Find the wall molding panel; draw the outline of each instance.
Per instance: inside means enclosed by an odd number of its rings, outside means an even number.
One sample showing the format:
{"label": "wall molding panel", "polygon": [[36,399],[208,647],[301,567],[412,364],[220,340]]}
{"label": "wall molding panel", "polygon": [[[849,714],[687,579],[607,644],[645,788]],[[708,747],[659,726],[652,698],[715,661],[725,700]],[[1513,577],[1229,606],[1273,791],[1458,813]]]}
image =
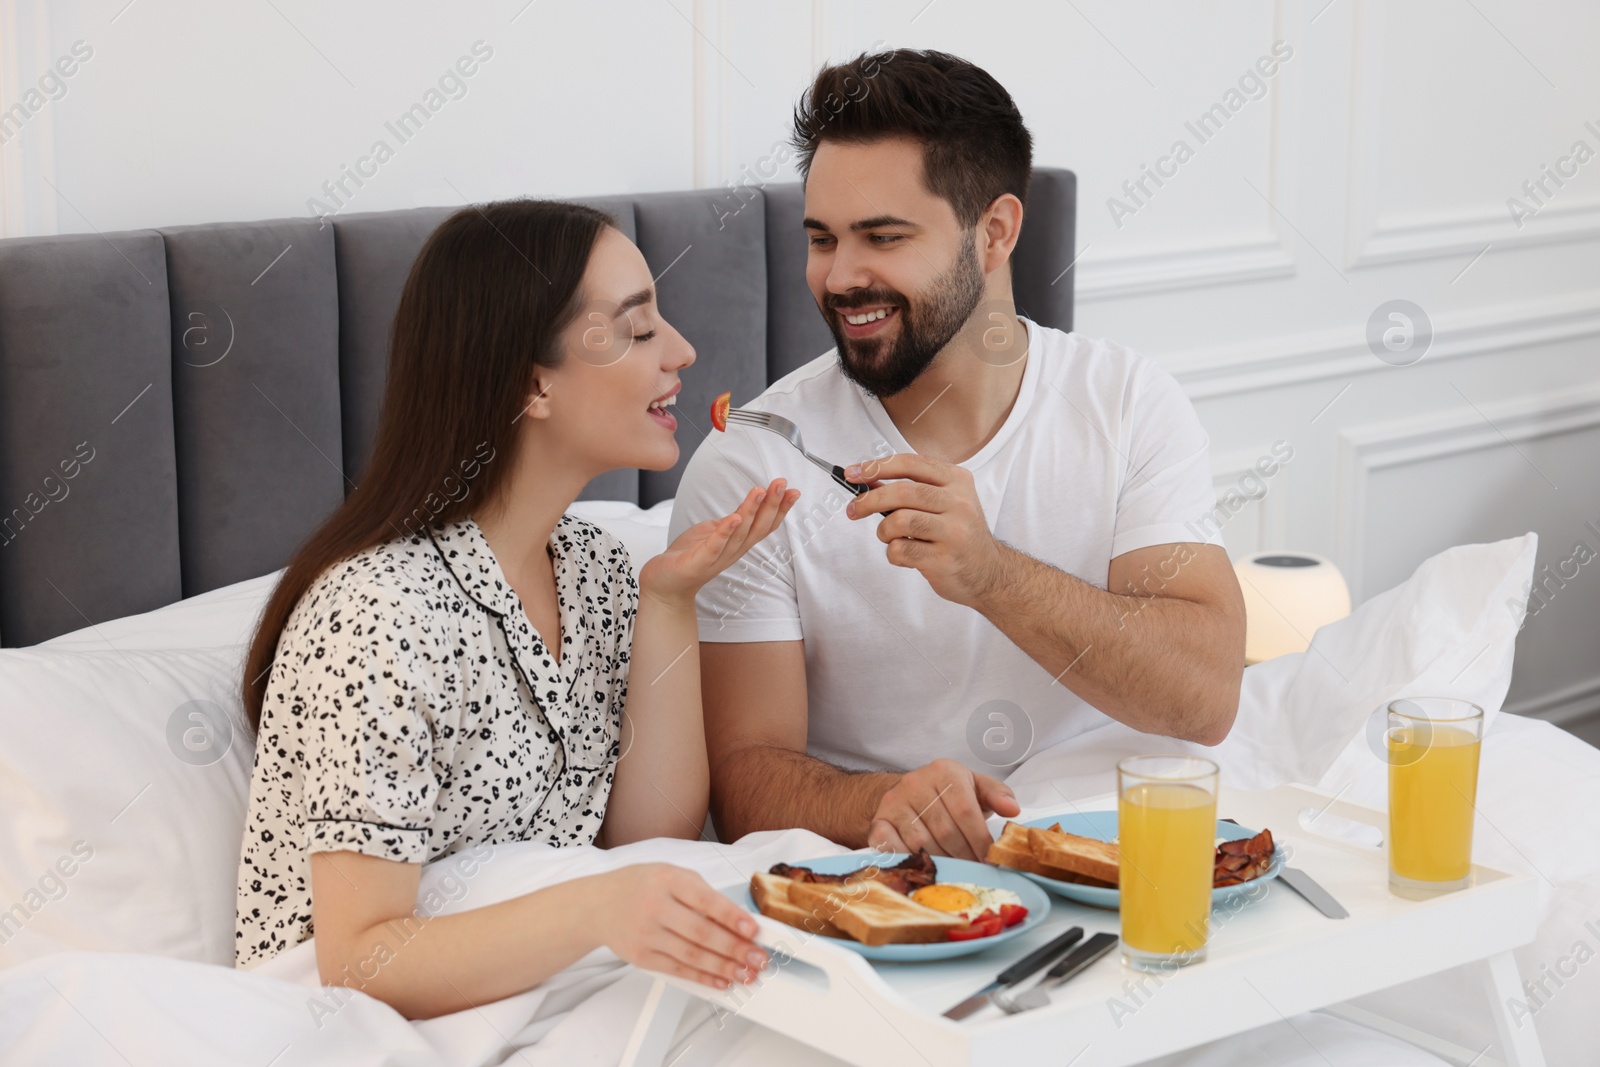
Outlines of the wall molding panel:
{"label": "wall molding panel", "polygon": [[1346,214],[1345,267],[1358,269],[1423,260],[1472,257],[1491,245],[1499,250],[1600,239],[1600,197],[1571,197],[1552,202],[1519,229],[1502,201],[1444,214],[1419,211],[1385,214],[1379,207],[1379,185],[1385,167],[1376,146],[1382,87],[1375,61],[1383,48],[1385,8],[1368,0],[1355,0],[1352,28],[1351,122],[1348,143],[1350,183]]}
{"label": "wall molding panel", "polygon": [[[1273,442],[1265,441],[1254,448],[1212,454],[1212,477],[1218,505],[1224,505],[1227,492],[1241,492],[1251,501],[1220,525],[1230,558],[1238,559],[1246,555],[1288,547],[1289,501],[1286,488],[1292,463],[1282,464],[1272,478],[1262,478],[1254,465],[1262,458],[1274,459],[1272,452]],[[1267,489],[1256,497],[1248,497],[1249,487],[1240,485],[1242,480],[1253,473],[1265,483]]]}
{"label": "wall molding panel", "polygon": [[[19,235],[23,233],[20,212],[22,170],[19,145],[0,145],[0,238]],[[0,0],[0,109],[10,106],[20,96],[16,0]]]}
{"label": "wall molding panel", "polygon": [[1522,229],[1517,229],[1503,204],[1439,219],[1415,215],[1396,221],[1375,222],[1360,242],[1350,267],[1361,268],[1425,259],[1473,257],[1490,245],[1497,250],[1600,239],[1600,197],[1550,204]]}
{"label": "wall molding panel", "polygon": [[1502,711],[1543,720],[1562,727],[1578,723],[1600,715],[1600,675],[1574,684],[1505,705]]}
{"label": "wall molding panel", "polygon": [[1600,382],[1571,390],[1476,404],[1464,404],[1442,411],[1346,429],[1339,433],[1337,449],[1337,554],[1356,599],[1364,595],[1366,501],[1370,476],[1376,471],[1435,460],[1483,449],[1512,447],[1518,443],[1600,426],[1600,386]]}
{"label": "wall molding panel", "polygon": [[696,188],[718,187],[730,179],[733,165],[730,161],[732,138],[728,79],[731,73],[724,57],[727,47],[725,0],[695,0],[687,16],[693,22],[692,62],[694,90],[693,138],[694,184]]}
{"label": "wall molding panel", "polygon": [[1081,252],[1075,269],[1077,302],[1200,287],[1238,284],[1292,276],[1296,270],[1296,263],[1275,234],[1244,236],[1233,242],[1197,244],[1185,247],[1096,258],[1093,248]]}
{"label": "wall molding panel", "polygon": [[[1078,303],[1187,289],[1247,284],[1295,276],[1298,263],[1282,235],[1278,212],[1293,218],[1298,192],[1293,163],[1298,145],[1300,94],[1304,63],[1285,63],[1276,74],[1266,101],[1271,110],[1268,124],[1265,174],[1259,177],[1269,202],[1261,205],[1263,229],[1238,233],[1222,239],[1174,246],[1139,249],[1121,254],[1097,254],[1092,246],[1080,250],[1075,273]],[[1287,6],[1283,0],[1276,0],[1271,9],[1270,39],[1304,41],[1306,22],[1304,5]],[[1080,190],[1079,218],[1093,200]]]}
{"label": "wall molding panel", "polygon": [[[46,181],[56,181],[54,119],[56,108],[52,101],[29,118],[21,134],[0,147],[0,237],[57,232],[56,195]],[[36,13],[30,21],[22,17],[19,0],[0,0],[0,107],[8,108],[17,103],[41,71],[47,70],[53,60],[48,20]]]}
{"label": "wall molding panel", "polygon": [[[1373,357],[1364,337],[1347,328],[1292,335],[1241,345],[1221,345],[1161,356],[1161,361],[1194,400],[1287,387],[1313,381],[1400,370]],[[1600,291],[1551,300],[1527,301],[1447,315],[1435,320],[1433,344],[1418,366],[1480,355],[1515,352],[1566,341],[1600,337]]]}

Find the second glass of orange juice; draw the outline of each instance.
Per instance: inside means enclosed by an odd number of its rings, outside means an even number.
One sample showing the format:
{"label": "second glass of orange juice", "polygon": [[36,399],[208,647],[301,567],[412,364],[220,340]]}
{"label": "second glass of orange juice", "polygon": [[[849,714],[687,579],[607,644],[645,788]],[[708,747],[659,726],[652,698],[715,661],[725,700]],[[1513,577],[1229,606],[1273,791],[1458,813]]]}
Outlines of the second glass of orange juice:
{"label": "second glass of orange juice", "polygon": [[1393,892],[1410,898],[1465,888],[1470,882],[1472,841],[1483,712],[1480,706],[1452,698],[1417,697],[1395,700],[1387,705],[1386,751],[1389,765],[1389,881]]}
{"label": "second glass of orange juice", "polygon": [[1216,812],[1219,776],[1217,764],[1204,758],[1185,756],[1140,756],[1123,759],[1118,765],[1119,893],[1123,963],[1137,970],[1167,970],[1206,958],[1215,856]]}

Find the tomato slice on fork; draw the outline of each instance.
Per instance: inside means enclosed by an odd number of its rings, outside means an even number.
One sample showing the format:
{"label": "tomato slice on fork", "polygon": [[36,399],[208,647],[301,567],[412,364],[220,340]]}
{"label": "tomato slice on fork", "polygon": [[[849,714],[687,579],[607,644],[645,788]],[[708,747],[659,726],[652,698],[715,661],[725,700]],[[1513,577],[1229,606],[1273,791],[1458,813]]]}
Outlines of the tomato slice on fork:
{"label": "tomato slice on fork", "polygon": [[711,421],[714,428],[719,431],[726,431],[727,425],[728,413],[731,406],[731,392],[726,392],[716,397],[711,406]]}

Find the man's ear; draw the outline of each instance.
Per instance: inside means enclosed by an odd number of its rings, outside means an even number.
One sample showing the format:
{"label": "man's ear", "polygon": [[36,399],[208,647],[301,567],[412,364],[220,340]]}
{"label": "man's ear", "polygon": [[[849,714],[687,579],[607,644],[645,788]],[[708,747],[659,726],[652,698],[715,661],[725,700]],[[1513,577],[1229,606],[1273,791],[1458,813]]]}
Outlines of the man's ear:
{"label": "man's ear", "polygon": [[536,374],[531,383],[531,390],[528,395],[522,412],[524,416],[537,419],[548,418],[551,414],[551,389],[553,382],[543,375]]}
{"label": "man's ear", "polygon": [[1008,262],[1019,237],[1023,219],[1023,205],[1015,195],[1006,192],[992,202],[979,220],[978,252],[985,273],[991,273]]}

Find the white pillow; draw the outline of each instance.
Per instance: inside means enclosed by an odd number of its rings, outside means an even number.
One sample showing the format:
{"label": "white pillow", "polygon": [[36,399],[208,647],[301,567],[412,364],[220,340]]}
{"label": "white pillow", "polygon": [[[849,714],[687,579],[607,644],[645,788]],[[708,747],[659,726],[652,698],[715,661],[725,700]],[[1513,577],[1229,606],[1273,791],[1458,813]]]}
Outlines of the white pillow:
{"label": "white pillow", "polygon": [[100,651],[140,649],[218,648],[244,644],[251,640],[262,609],[284,571],[280,570],[198,595],[149,612],[104,622],[59,636],[29,648],[40,651]]}
{"label": "white pillow", "polygon": [[644,563],[666,549],[673,501],[668,499],[647,510],[625,501],[577,501],[568,509],[569,513],[598,525],[621,540],[628,550],[635,577]]}
{"label": "white pillow", "polygon": [[[0,650],[0,968],[63,949],[128,950],[232,966],[234,952],[235,888],[254,751],[245,734],[239,687],[247,646],[282,569],[148,612],[91,626],[28,648]],[[628,548],[635,568],[665,548],[671,500],[646,510],[624,501],[584,501],[570,510],[616,535]]]}
{"label": "white pillow", "polygon": [[1506,605],[1523,603],[1534,563],[1538,535],[1531,533],[1494,543],[1454,546],[1424,561],[1405,582],[1367,600],[1348,616],[1317,629],[1308,651],[1277,657],[1244,670],[1238,715],[1228,739],[1214,748],[1141,733],[1114,721],[1029,757],[1006,779],[1026,807],[1058,803],[1061,795],[1086,796],[1113,790],[1117,758],[1143,751],[1189,752],[1216,760],[1229,787],[1261,791],[1286,782],[1315,783],[1347,766],[1378,762],[1366,729],[1374,713],[1388,701],[1407,695],[1454,696],[1483,706],[1489,730],[1508,689],[1520,616]]}
{"label": "white pillow", "polygon": [[234,895],[253,749],[242,737],[238,694],[244,646],[209,649],[70,652],[25,649],[0,651],[0,908],[0,968],[69,948],[137,951],[231,966],[233,955]]}

